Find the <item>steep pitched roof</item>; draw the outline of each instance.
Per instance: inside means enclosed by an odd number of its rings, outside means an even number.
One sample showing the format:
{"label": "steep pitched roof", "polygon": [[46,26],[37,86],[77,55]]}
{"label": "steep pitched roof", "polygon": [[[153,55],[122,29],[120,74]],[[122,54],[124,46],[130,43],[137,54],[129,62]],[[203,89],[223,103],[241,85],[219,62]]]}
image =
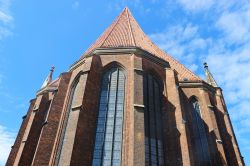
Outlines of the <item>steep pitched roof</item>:
{"label": "steep pitched roof", "polygon": [[179,80],[183,80],[186,79],[194,81],[197,80],[198,81],[202,80],[183,65],[162,50],[158,47],[147,37],[138,24],[127,7],[122,12],[115,20],[104,32],[87,50],[84,54],[82,58],[86,55],[90,53],[95,49],[98,48],[121,47],[130,47],[128,46],[138,47],[149,52],[150,53],[164,60],[169,62],[170,66],[177,71]]}

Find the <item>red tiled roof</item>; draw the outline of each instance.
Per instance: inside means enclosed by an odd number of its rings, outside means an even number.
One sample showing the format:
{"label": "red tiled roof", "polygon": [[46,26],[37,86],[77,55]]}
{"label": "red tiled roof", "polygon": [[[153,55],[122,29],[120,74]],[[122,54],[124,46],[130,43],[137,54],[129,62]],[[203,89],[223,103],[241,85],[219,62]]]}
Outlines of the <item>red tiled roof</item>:
{"label": "red tiled roof", "polygon": [[98,48],[121,47],[130,47],[128,46],[138,47],[149,52],[150,53],[164,60],[169,62],[170,66],[177,71],[179,80],[184,80],[182,79],[186,78],[191,81],[199,80],[200,81],[201,79],[183,65],[162,50],[157,46],[147,37],[138,24],[127,7],[123,11],[115,20],[104,32],[87,50],[84,54],[82,58],[86,55],[90,53],[95,49]]}

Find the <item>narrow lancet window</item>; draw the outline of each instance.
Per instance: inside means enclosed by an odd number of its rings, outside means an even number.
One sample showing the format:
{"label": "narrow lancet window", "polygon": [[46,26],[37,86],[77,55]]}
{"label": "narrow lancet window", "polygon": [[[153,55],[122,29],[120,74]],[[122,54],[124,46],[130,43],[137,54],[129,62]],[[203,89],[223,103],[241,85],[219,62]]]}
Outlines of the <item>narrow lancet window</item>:
{"label": "narrow lancet window", "polygon": [[44,123],[45,125],[48,121],[48,118],[51,105],[52,101],[50,101],[52,100],[48,101],[46,108],[46,110],[44,112]]}
{"label": "narrow lancet window", "polygon": [[122,146],[122,139],[123,123],[124,101],[124,94],[125,76],[122,70],[118,68],[112,68],[103,75],[100,100],[99,105],[99,110],[97,122],[96,134],[94,150],[92,166],[96,166],[121,166]]}
{"label": "narrow lancet window", "polygon": [[77,93],[80,89],[80,87],[79,78],[72,88],[70,100],[68,110],[65,119],[65,123],[63,128],[62,135],[57,158],[58,158],[57,165],[69,165],[71,156],[73,150],[74,138],[76,130],[78,118],[76,118],[79,114],[79,110],[73,110],[73,106],[74,106],[77,100]]}
{"label": "narrow lancet window", "polygon": [[155,165],[159,166],[163,166],[164,164],[163,146],[162,135],[162,130],[161,109],[161,102],[162,98],[160,85],[159,84],[157,80],[152,76],[148,74],[144,76],[144,90],[145,116],[144,118],[145,122],[145,165],[148,166]]}
{"label": "narrow lancet window", "polygon": [[206,136],[206,132],[203,120],[201,116],[201,112],[200,107],[198,101],[194,98],[193,98],[190,103],[192,111],[192,117],[193,135],[193,141],[194,153],[194,157],[196,161],[197,165],[202,166],[206,166],[210,165],[210,160],[208,146],[207,138]]}

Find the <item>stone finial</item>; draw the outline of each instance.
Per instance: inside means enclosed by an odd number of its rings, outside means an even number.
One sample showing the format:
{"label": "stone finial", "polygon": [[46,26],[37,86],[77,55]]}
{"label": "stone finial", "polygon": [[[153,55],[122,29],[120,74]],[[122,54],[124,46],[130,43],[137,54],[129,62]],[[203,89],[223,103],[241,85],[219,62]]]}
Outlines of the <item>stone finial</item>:
{"label": "stone finial", "polygon": [[208,67],[207,62],[204,62],[203,64],[205,69],[209,68]]}
{"label": "stone finial", "polygon": [[41,89],[45,87],[51,83],[52,82],[52,78],[55,67],[53,65],[50,70],[50,72],[42,85]]}
{"label": "stone finial", "polygon": [[206,78],[206,82],[215,87],[219,87],[218,86],[216,82],[208,68],[208,65],[205,61],[203,64],[204,66]]}

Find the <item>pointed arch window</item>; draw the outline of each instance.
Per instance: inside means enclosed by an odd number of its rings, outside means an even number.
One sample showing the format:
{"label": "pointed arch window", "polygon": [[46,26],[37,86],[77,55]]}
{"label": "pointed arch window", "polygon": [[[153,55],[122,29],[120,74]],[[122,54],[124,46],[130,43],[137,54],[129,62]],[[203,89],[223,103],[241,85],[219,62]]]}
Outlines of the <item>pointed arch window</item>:
{"label": "pointed arch window", "polygon": [[144,77],[144,94],[145,112],[144,116],[145,126],[145,165],[148,166],[155,165],[160,166],[164,165],[163,145],[162,136],[162,130],[161,109],[161,103],[162,99],[161,90],[160,86],[158,82],[152,75],[148,74],[147,73]]}
{"label": "pointed arch window", "polygon": [[[74,137],[74,135],[72,132],[76,132],[76,124],[77,126],[76,120],[72,118],[77,112],[75,111],[73,111],[73,107],[76,105],[77,99],[77,92],[79,92],[81,86],[79,82],[80,80],[80,78],[78,78],[75,83],[74,83],[72,88],[71,91],[70,97],[68,110],[65,119],[65,123],[63,127],[61,138],[61,139],[57,156],[57,164],[55,165],[62,165],[62,163],[66,164],[66,165],[70,163],[70,155],[72,155],[68,152],[71,152],[73,149]],[[69,135],[70,130],[72,130],[71,132]]]}
{"label": "pointed arch window", "polygon": [[94,150],[92,166],[121,166],[122,146],[122,142],[123,120],[124,104],[125,76],[123,72],[120,68],[112,68],[103,75],[100,100],[99,105],[99,110],[97,122],[96,134]]}
{"label": "pointed arch window", "polygon": [[203,165],[205,166],[210,165],[210,159],[209,155],[208,144],[206,134],[206,132],[203,120],[201,116],[201,112],[199,102],[194,98],[193,97],[190,103],[190,106],[192,110],[192,120],[193,134],[193,138],[194,154],[197,165]]}

